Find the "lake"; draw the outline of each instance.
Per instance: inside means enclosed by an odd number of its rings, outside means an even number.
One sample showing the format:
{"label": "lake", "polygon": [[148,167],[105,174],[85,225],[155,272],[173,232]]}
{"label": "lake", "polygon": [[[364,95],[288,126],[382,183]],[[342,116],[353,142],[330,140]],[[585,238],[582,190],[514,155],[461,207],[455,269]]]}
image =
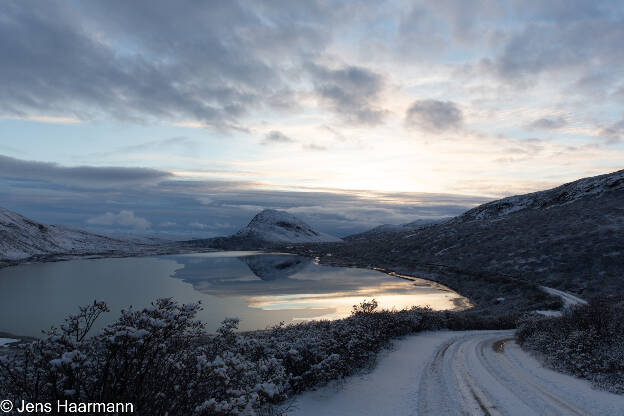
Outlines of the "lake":
{"label": "lake", "polygon": [[39,336],[42,330],[61,323],[68,314],[77,312],[79,305],[87,305],[95,299],[106,301],[112,311],[99,319],[98,328],[115,319],[122,308],[147,306],[156,298],[171,297],[182,303],[201,301],[203,308],[199,316],[213,332],[225,317],[239,317],[241,330],[261,329],[283,322],[287,323],[313,319],[334,319],[348,316],[355,304],[375,298],[382,307],[398,309],[414,305],[427,306],[437,310],[452,309],[466,299],[449,289],[426,280],[418,279],[409,280],[368,269],[332,267],[317,264],[310,258],[285,254],[271,254],[241,251],[130,258],[84,259],[52,263],[26,264],[0,270],[0,331],[25,336]]}

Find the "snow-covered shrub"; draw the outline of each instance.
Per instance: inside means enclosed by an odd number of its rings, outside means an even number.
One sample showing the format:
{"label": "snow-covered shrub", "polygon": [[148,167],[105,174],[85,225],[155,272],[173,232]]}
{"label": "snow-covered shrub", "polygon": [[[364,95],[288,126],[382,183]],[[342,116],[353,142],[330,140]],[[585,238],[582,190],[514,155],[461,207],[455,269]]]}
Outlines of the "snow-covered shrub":
{"label": "snow-covered shrub", "polygon": [[121,317],[94,336],[87,339],[86,335],[96,318],[108,309],[103,302],[96,302],[80,311],[78,315],[70,316],[63,325],[48,332],[46,338],[24,345],[14,356],[0,360],[0,392],[4,398],[34,402],[51,402],[56,401],[112,403],[129,402],[142,414],[191,414],[193,410],[187,400],[193,398],[198,377],[195,365],[197,341],[203,330],[202,323],[193,319],[199,308],[198,304],[180,305],[170,299],[158,299],[150,307],[139,311],[131,309],[122,311]]}
{"label": "snow-covered shrub", "polygon": [[150,307],[140,310],[129,309],[122,311],[120,318],[91,337],[86,337],[96,318],[108,309],[104,303],[98,302],[81,309],[78,315],[70,316],[63,325],[50,331],[45,338],[23,346],[14,354],[0,362],[0,397],[35,402],[48,402],[66,399],[73,402],[116,402],[133,403],[136,413],[142,415],[246,415],[262,413],[294,394],[335,379],[347,376],[374,363],[377,353],[394,338],[424,330],[482,324],[472,317],[420,308],[414,308],[396,311],[378,310],[376,300],[355,305],[350,317],[333,321],[314,321],[288,325],[279,325],[264,331],[238,332],[238,318],[226,318],[215,334],[206,334],[203,325],[195,319],[200,304],[181,305],[170,299],[158,299]]}
{"label": "snow-covered shrub", "polygon": [[613,392],[624,393],[624,297],[594,299],[587,304],[566,310],[561,317],[526,316],[519,323],[515,338],[524,349],[540,354],[548,365],[558,370],[591,380],[596,386]]}

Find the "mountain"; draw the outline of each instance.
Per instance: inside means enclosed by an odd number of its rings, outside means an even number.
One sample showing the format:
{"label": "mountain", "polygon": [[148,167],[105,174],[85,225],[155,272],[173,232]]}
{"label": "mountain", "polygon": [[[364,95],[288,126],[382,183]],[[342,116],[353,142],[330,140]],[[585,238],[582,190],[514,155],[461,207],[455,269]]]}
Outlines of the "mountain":
{"label": "mountain", "polygon": [[545,210],[570,204],[587,199],[598,200],[604,195],[620,194],[624,189],[624,169],[613,173],[585,178],[548,190],[510,197],[484,204],[468,211],[457,218],[457,221],[489,220],[506,216],[512,213],[527,210]]}
{"label": "mountain", "polygon": [[226,237],[219,237],[207,239],[199,239],[182,242],[188,247],[205,248],[213,248],[225,250],[244,250],[273,249],[286,246],[290,244],[317,243],[326,243],[330,242],[341,243],[342,239],[316,231],[300,219],[286,212],[272,209],[265,209],[256,215],[247,225],[233,235]]}
{"label": "mountain", "polygon": [[162,242],[144,240],[140,242],[113,238],[85,231],[63,226],[41,224],[11,211],[0,208],[0,263],[19,261],[35,257],[42,257],[54,255],[76,255],[114,253],[140,254],[147,250],[152,250]]}
{"label": "mountain", "polygon": [[343,240],[336,237],[313,230],[310,226],[298,218],[286,212],[270,209],[265,209],[256,215],[250,222],[250,223],[234,235],[234,237],[255,239],[275,243],[300,243],[323,242],[339,242]]}
{"label": "mountain", "polygon": [[429,270],[453,271],[456,277],[445,279],[446,283],[457,289],[477,284],[477,276],[498,276],[575,292],[585,297],[624,291],[624,173],[624,169],[613,173],[579,180],[548,190],[510,197],[484,204],[448,220],[415,229],[381,233],[366,239],[345,238],[345,244],[320,247],[308,247],[292,251],[317,255],[331,251],[333,262],[341,259],[348,264],[372,266],[412,273]]}
{"label": "mountain", "polygon": [[367,231],[360,233],[351,235],[344,238],[345,241],[351,241],[375,239],[386,237],[395,233],[408,231],[412,231],[434,224],[440,223],[448,220],[449,216],[444,218],[436,219],[419,219],[409,223],[396,225],[392,224],[384,224]]}

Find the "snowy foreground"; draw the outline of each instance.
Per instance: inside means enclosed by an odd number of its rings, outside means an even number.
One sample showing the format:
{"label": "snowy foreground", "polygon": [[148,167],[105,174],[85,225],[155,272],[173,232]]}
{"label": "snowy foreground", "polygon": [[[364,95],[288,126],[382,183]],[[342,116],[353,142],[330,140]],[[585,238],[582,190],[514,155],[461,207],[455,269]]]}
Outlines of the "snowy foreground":
{"label": "snowy foreground", "polygon": [[496,415],[624,415],[624,396],[594,390],[588,382],[544,368],[539,362],[520,349],[512,339],[514,331],[439,331],[422,333],[396,341],[394,350],[381,357],[376,368],[368,374],[348,378],[342,385],[332,384],[316,391],[304,393],[298,397],[287,414],[300,416],[335,415]]}

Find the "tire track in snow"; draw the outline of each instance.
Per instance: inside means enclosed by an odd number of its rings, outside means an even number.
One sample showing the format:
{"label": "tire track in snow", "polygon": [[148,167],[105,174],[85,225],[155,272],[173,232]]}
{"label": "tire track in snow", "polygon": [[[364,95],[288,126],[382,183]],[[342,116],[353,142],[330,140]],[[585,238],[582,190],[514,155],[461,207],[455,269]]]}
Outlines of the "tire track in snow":
{"label": "tire track in snow", "polygon": [[513,342],[513,331],[439,331],[419,334],[396,341],[395,350],[385,355],[372,372],[347,379],[338,390],[331,386],[303,394],[294,404],[296,408],[291,414],[308,416],[423,415],[504,415],[521,416],[542,415],[601,416],[624,416],[624,396],[593,389],[589,382],[547,369]]}

